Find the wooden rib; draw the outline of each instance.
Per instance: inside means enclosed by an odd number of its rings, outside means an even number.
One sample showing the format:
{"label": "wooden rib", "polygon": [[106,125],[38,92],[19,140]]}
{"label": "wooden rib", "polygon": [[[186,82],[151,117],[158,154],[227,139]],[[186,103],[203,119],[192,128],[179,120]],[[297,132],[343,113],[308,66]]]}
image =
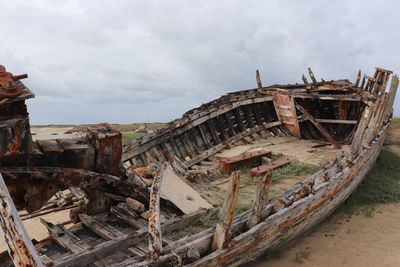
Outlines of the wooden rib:
{"label": "wooden rib", "polygon": [[221,138],[220,137],[217,133],[217,129],[215,125],[216,118],[209,120],[206,122],[209,129],[209,132],[214,141],[214,144],[218,144],[222,142]]}
{"label": "wooden rib", "polygon": [[259,70],[256,70],[256,80],[258,88],[262,89],[260,88],[262,88],[262,84],[260,75]]}
{"label": "wooden rib", "polygon": [[261,218],[261,213],[264,208],[268,202],[268,193],[269,189],[272,179],[272,173],[271,171],[267,171],[265,175],[263,180],[258,184],[255,195],[255,199],[252,208],[251,213],[248,219],[247,224],[247,229],[249,229],[253,227],[260,222]]}
{"label": "wooden rib", "polygon": [[227,133],[226,128],[227,127],[225,123],[224,122],[222,115],[221,115],[215,118],[215,127],[220,134],[219,136],[222,141],[223,142],[228,139],[230,138],[229,134]]}
{"label": "wooden rib", "polygon": [[240,171],[236,171],[232,173],[229,184],[226,197],[219,216],[219,221],[216,227],[211,248],[212,252],[213,251],[224,248],[230,240],[230,235],[231,225],[233,221],[239,194],[240,182]]}
{"label": "wooden rib", "polygon": [[183,159],[184,157],[184,155],[178,145],[175,139],[175,137],[171,137],[170,140],[170,142],[174,150],[176,155],[180,158]]}
{"label": "wooden rib", "polygon": [[232,121],[231,117],[230,112],[226,112],[224,115],[228,125],[228,128],[231,134],[229,135],[233,136],[236,135],[236,132],[234,128],[234,123]]}
{"label": "wooden rib", "polygon": [[255,125],[253,121],[251,107],[250,105],[246,105],[244,108],[244,116],[245,114],[247,128],[253,128]]}
{"label": "wooden rib", "polygon": [[251,107],[252,110],[256,120],[258,126],[259,125],[263,123],[262,120],[261,115],[260,117],[259,111],[256,105],[257,104],[252,104]]}
{"label": "wooden rib", "polygon": [[196,152],[196,154],[197,154],[201,153],[202,149],[201,143],[200,143],[196,132],[194,128],[192,128],[187,132],[187,136],[188,138],[191,142],[192,146]]}
{"label": "wooden rib", "polygon": [[303,74],[301,78],[302,78],[304,84],[307,85],[308,83],[308,81],[304,74]]}
{"label": "wooden rib", "polygon": [[317,81],[310,67],[308,69],[309,75],[313,83],[313,84],[317,84]]}
{"label": "wooden rib", "polygon": [[183,133],[177,137],[182,145],[183,150],[185,151],[185,155],[191,158],[193,157],[193,153],[194,153],[191,149],[187,142],[187,140],[184,135],[184,133]]}
{"label": "wooden rib", "polygon": [[[207,128],[208,127],[209,129],[208,121],[207,122],[200,125],[197,128],[200,134],[202,140],[206,147],[207,148],[211,148],[213,145],[210,141],[208,137],[206,136]],[[216,144],[219,142],[216,140],[214,140],[215,144]]]}
{"label": "wooden rib", "polygon": [[243,122],[243,117],[242,117],[240,108],[239,107],[234,110],[235,116],[235,120],[237,124],[238,125],[241,132],[242,132],[247,129],[246,128]]}
{"label": "wooden rib", "polygon": [[295,101],[295,104],[298,109],[309,119],[325,138],[330,142],[335,145],[336,149],[340,147],[337,142],[330,134],[314,117],[303,107]]}
{"label": "wooden rib", "polygon": [[361,71],[360,69],[357,75],[357,77],[355,83],[355,87],[358,87],[360,83],[361,77]]}

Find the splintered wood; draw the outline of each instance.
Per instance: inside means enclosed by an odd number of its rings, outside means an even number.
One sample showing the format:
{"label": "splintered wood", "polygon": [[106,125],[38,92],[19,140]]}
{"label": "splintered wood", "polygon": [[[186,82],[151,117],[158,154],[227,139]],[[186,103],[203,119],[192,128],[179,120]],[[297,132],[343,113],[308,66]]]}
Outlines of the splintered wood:
{"label": "splintered wood", "polygon": [[219,220],[215,230],[214,236],[211,249],[214,251],[223,248],[228,243],[230,239],[230,235],[231,225],[233,220],[234,214],[238,200],[240,184],[240,170],[232,173],[226,197],[222,208],[219,215]]}

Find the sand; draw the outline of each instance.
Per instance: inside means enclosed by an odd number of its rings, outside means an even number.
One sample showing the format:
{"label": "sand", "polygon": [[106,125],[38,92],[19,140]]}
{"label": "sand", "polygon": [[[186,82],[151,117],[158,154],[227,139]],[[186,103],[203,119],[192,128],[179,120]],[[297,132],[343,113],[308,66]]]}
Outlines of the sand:
{"label": "sand", "polygon": [[272,267],[305,266],[309,267],[332,266],[400,266],[400,204],[377,205],[370,218],[362,212],[360,214],[351,216],[341,214],[333,216],[310,232],[289,243],[287,252],[285,252],[282,258],[267,260],[259,259],[259,261],[248,265],[254,267]]}

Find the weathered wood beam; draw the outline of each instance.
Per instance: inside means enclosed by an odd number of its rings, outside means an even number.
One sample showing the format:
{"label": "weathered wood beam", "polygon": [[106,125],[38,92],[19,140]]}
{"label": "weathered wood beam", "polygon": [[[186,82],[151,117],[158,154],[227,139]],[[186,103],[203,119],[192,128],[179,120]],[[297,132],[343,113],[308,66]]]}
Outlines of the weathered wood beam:
{"label": "weathered wood beam", "polygon": [[90,229],[90,230],[106,240],[110,240],[118,237],[123,235],[124,234],[117,229],[106,223],[91,216],[84,214],[79,214],[80,221],[84,224],[83,225]]}
{"label": "weathered wood beam", "polygon": [[162,252],[162,234],[160,224],[160,194],[164,172],[167,166],[165,163],[162,163],[157,171],[157,173],[154,178],[150,194],[150,200],[149,209],[150,215],[148,219],[149,223],[148,222],[149,242],[149,250],[150,258],[154,260],[158,259]]}
{"label": "weathered wood beam", "polygon": [[308,68],[309,74],[309,75],[313,83],[313,84],[317,84],[317,81],[310,67]]}
{"label": "weathered wood beam", "polygon": [[258,185],[256,190],[254,202],[252,208],[251,213],[247,221],[247,229],[249,229],[253,227],[260,222],[261,218],[261,213],[264,208],[268,202],[268,193],[269,189],[272,179],[272,173],[271,171],[267,171],[265,175],[263,180]]}
{"label": "weathered wood beam", "polygon": [[213,251],[220,249],[226,246],[230,240],[231,230],[231,225],[233,220],[236,207],[238,200],[240,184],[240,170],[232,173],[226,197],[219,216],[219,221],[216,227],[212,244],[211,249]]}
{"label": "weathered wood beam", "polygon": [[40,218],[41,223],[46,227],[48,231],[50,236],[53,240],[64,248],[68,251],[74,253],[85,251],[92,248],[82,241],[70,231],[63,226],[61,225],[56,225],[52,223],[46,221],[42,218]]}
{"label": "weathered wood beam", "polygon": [[258,88],[262,88],[262,84],[260,74],[258,68],[256,71],[256,79]]}
{"label": "weathered wood beam", "polygon": [[120,203],[116,206],[111,207],[110,211],[118,218],[122,220],[132,226],[136,229],[140,229],[146,226],[143,222],[140,221],[140,218],[138,214],[133,210],[129,208],[128,208],[126,203]]}
{"label": "weathered wood beam", "polygon": [[0,172],[0,221],[2,225],[0,228],[0,232],[3,240],[6,245],[9,255],[16,267],[26,267],[24,266],[40,267],[44,266],[41,259],[30,238],[29,237],[21,220],[1,174]]}
{"label": "weathered wood beam", "polygon": [[330,142],[337,148],[339,148],[340,147],[336,140],[332,137],[330,133],[316,120],[307,110],[295,101],[296,108],[306,116],[314,125],[326,139]]}
{"label": "weathered wood beam", "polygon": [[361,77],[361,70],[359,70],[357,74],[356,80],[354,86],[354,87],[358,87],[360,83]]}

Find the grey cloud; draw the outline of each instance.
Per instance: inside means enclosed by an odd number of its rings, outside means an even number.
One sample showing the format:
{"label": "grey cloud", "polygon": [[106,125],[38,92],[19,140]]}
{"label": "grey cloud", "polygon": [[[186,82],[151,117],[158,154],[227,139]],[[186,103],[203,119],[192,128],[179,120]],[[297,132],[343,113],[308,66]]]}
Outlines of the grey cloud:
{"label": "grey cloud", "polygon": [[[32,123],[85,123],[96,122],[167,121],[179,116],[187,110],[229,91],[255,87],[255,69],[260,69],[264,84],[301,82],[300,76],[311,66],[317,76],[325,79],[346,78],[353,80],[359,68],[371,75],[377,65],[399,72],[398,44],[400,40],[400,34],[396,29],[399,21],[396,10],[399,5],[396,1],[372,1],[367,4],[362,0],[352,1],[182,1],[176,0],[154,1],[84,1],[80,0],[58,1],[43,0],[33,1],[0,1],[0,21],[3,26],[0,41],[0,64],[6,65],[10,71],[17,73],[27,72],[31,77],[25,82],[36,94],[37,98],[29,101]],[[396,98],[395,114],[400,115],[399,98]]]}

